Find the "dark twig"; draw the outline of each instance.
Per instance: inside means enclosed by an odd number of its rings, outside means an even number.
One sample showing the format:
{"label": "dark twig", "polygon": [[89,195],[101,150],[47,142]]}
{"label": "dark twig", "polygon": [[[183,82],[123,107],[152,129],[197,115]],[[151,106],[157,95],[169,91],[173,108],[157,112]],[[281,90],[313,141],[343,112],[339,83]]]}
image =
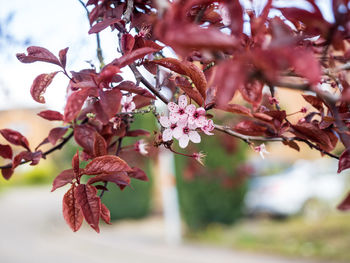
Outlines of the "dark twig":
{"label": "dark twig", "polygon": [[131,18],[131,15],[133,11],[134,7],[134,0],[127,0],[127,4],[126,11],[124,13],[124,18],[125,24],[129,23]]}

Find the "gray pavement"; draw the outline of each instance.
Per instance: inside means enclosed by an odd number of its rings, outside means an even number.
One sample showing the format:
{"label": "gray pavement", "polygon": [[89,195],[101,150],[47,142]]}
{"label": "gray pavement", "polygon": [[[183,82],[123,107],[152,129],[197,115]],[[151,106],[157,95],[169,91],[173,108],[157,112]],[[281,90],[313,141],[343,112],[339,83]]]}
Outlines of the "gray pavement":
{"label": "gray pavement", "polygon": [[313,263],[317,261],[294,260],[262,255],[251,254],[230,250],[192,244],[170,245],[164,241],[163,223],[161,218],[152,218],[140,221],[126,221],[115,223],[111,226],[101,226],[101,233],[97,234],[85,224],[77,233],[73,233],[65,224],[61,212],[61,201],[64,191],[60,189],[51,194],[49,187],[38,187],[34,188],[20,188],[8,190],[0,193],[0,263],[56,263],[60,262],[75,263],[110,263],[114,262],[123,263],[224,263],[234,262],[239,263]]}

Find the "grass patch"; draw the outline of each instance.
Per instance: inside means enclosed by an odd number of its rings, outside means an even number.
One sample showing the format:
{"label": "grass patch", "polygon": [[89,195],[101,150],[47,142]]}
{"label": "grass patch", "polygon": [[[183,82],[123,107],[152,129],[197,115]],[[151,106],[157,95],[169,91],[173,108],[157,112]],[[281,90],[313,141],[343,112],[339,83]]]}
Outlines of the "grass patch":
{"label": "grass patch", "polygon": [[227,227],[218,224],[209,226],[205,231],[187,234],[189,239],[201,242],[232,248],[268,254],[276,254],[298,258],[309,258],[343,262],[350,262],[350,215],[336,212],[324,218],[314,221],[308,221],[302,218],[293,218],[278,221],[266,219],[256,220],[244,220],[233,226]]}

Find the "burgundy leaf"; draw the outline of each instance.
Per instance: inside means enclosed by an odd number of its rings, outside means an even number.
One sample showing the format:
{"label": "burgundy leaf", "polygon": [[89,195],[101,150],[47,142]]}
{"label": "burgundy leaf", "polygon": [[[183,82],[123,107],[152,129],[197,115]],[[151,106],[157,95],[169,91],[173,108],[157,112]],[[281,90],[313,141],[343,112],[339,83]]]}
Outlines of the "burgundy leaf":
{"label": "burgundy leaf", "polygon": [[58,127],[50,130],[48,137],[49,142],[53,145],[55,145],[57,142],[59,140],[65,135],[68,129],[67,127]]}
{"label": "burgundy leaf", "polygon": [[132,172],[128,172],[128,175],[133,178],[144,181],[148,181],[149,180],[146,174],[142,169],[135,167],[133,167],[132,170]]}
{"label": "burgundy leaf", "polygon": [[240,37],[243,32],[243,9],[239,1],[237,0],[233,0],[235,1],[226,1],[227,3],[228,13],[229,11],[231,22],[230,27],[233,35]]}
{"label": "burgundy leaf", "polygon": [[23,147],[29,151],[30,151],[29,144],[27,138],[25,137],[20,133],[16,131],[9,129],[1,129],[0,132],[3,137],[9,142],[15,145],[18,145]]}
{"label": "burgundy leaf", "polygon": [[9,180],[11,177],[14,171],[14,169],[10,168],[3,168],[1,169],[2,175],[4,178],[4,179]]}
{"label": "burgundy leaf", "polygon": [[96,132],[95,134],[94,141],[94,156],[103,156],[108,154],[107,151],[107,144],[105,140],[100,134]]}
{"label": "burgundy leaf", "polygon": [[140,129],[137,130],[127,131],[126,136],[134,137],[143,136],[148,136],[150,135],[149,131]]}
{"label": "burgundy leaf", "polygon": [[133,97],[133,102],[135,103],[136,107],[136,109],[140,109],[140,108],[150,105],[152,100],[151,98],[145,97],[141,95],[137,95]]}
{"label": "burgundy leaf", "polygon": [[234,113],[235,113],[243,115],[252,116],[251,111],[250,109],[244,106],[237,104],[228,104],[226,105],[219,105],[215,107],[215,108],[229,112]]}
{"label": "burgundy leaf", "polygon": [[242,134],[254,136],[264,135],[267,129],[267,128],[262,126],[255,122],[246,120],[246,121],[239,122],[234,128],[235,131],[240,133]]}
{"label": "burgundy leaf", "polygon": [[119,112],[121,104],[122,93],[117,89],[116,88],[112,90],[103,91],[99,91],[100,99],[100,103],[102,107],[103,110],[109,119],[111,119],[115,114]]}
{"label": "burgundy leaf", "polygon": [[67,123],[72,121],[79,113],[84,103],[87,98],[96,89],[92,88],[87,88],[74,92],[68,97],[64,112],[64,121]]}
{"label": "burgundy leaf", "polygon": [[63,215],[65,220],[71,229],[75,232],[79,230],[82,224],[83,220],[83,215],[81,210],[77,202],[77,198],[75,193],[75,189],[76,190],[74,185],[72,185],[72,186],[66,193],[63,198]]}
{"label": "burgundy leaf", "polygon": [[135,41],[134,37],[130,34],[127,33],[122,35],[121,44],[121,48],[122,50],[125,54],[130,52],[133,48],[135,43]]}
{"label": "burgundy leaf", "polygon": [[344,151],[341,155],[339,159],[338,167],[338,171],[337,172],[339,173],[346,169],[350,168],[350,148],[348,148],[344,150]]}
{"label": "burgundy leaf", "polygon": [[253,81],[255,82],[250,82],[246,83],[243,87],[242,85],[240,86],[239,87],[240,92],[245,100],[250,103],[255,107],[257,107],[260,103],[262,99],[262,95],[263,83],[262,83],[259,81]]}
{"label": "burgundy leaf", "polygon": [[350,192],[346,197],[337,207],[337,209],[341,210],[342,211],[346,211],[350,209]]}
{"label": "burgundy leaf", "polygon": [[113,77],[118,73],[120,73],[121,72],[119,67],[112,64],[109,64],[105,66],[99,74],[98,79],[98,83],[104,82],[108,83],[112,82]]}
{"label": "burgundy leaf", "polygon": [[75,175],[73,169],[70,169],[62,171],[56,178],[55,178],[53,182],[53,186],[51,192],[55,191],[56,189],[61,187],[69,183],[73,183],[71,182],[75,179]]}
{"label": "burgundy leaf", "polygon": [[96,130],[91,126],[87,124],[81,124],[83,125],[79,125],[75,126],[74,131],[74,137],[77,144],[83,148],[85,152],[89,154],[89,155],[93,155],[94,145],[94,141]]}
{"label": "burgundy leaf", "polygon": [[93,26],[92,26],[88,32],[89,34],[98,33],[106,28],[111,25],[122,21],[121,19],[117,18],[108,18],[110,19],[106,19],[101,22],[97,23]]}
{"label": "burgundy leaf", "polygon": [[314,85],[318,84],[320,80],[321,76],[321,69],[320,65],[318,61],[312,52],[307,50],[297,49],[291,54],[290,58],[292,65],[294,68],[295,72],[308,79],[311,84]]}
{"label": "burgundy leaf", "polygon": [[203,105],[204,101],[203,97],[201,95],[197,90],[193,88],[191,84],[187,79],[183,77],[177,76],[175,79],[176,86],[177,86],[181,89],[192,99],[199,105]]}
{"label": "burgundy leaf", "polygon": [[116,156],[110,155],[104,155],[106,156],[102,156],[94,158],[90,163],[88,163],[83,172],[84,174],[91,175],[103,174],[110,173],[114,173],[122,171],[130,171],[131,169],[126,162],[122,159]]}
{"label": "burgundy leaf", "polygon": [[131,51],[130,53],[126,54],[121,57],[114,60],[113,60],[112,64],[113,64],[121,68],[130,64],[134,62],[135,60],[143,58],[147,55],[156,52],[160,50],[158,49],[148,47],[144,47]]}
{"label": "burgundy leaf", "polygon": [[22,160],[27,162],[30,161],[31,161],[30,165],[33,165],[31,166],[38,164],[40,160],[42,157],[42,152],[40,151],[32,152],[26,151],[22,151],[14,157],[12,164],[12,169],[14,169],[19,165],[21,164]]}
{"label": "burgundy leaf", "polygon": [[99,221],[101,210],[101,203],[100,198],[96,196],[97,192],[97,190],[94,186],[90,185],[80,184],[75,188],[74,193],[75,197],[78,204],[82,211],[84,217],[88,224],[98,233],[99,233]]}
{"label": "burgundy leaf", "polygon": [[12,159],[13,153],[12,148],[8,145],[6,145],[0,144],[0,156],[3,158],[8,159]]}
{"label": "burgundy leaf", "polygon": [[64,69],[66,66],[66,55],[68,51],[69,48],[68,47],[59,51],[59,59],[62,66]]}
{"label": "burgundy leaf", "polygon": [[79,155],[79,151],[78,149],[75,155],[74,155],[72,159],[72,163],[73,171],[76,176],[79,176],[80,174],[80,164]]}
{"label": "burgundy leaf", "polygon": [[141,95],[145,97],[152,98],[152,99],[156,99],[154,95],[148,91],[147,90],[135,85],[132,81],[124,81],[114,88],[117,89],[124,90],[129,92]]}
{"label": "burgundy leaf", "polygon": [[101,204],[101,213],[100,215],[104,222],[108,224],[112,224],[110,222],[110,212],[108,208],[102,203]]}
{"label": "burgundy leaf", "polygon": [[309,103],[321,113],[323,113],[324,109],[323,106],[323,102],[320,98],[310,95],[302,95],[305,100]]}
{"label": "burgundy leaf", "polygon": [[43,96],[44,92],[45,94],[46,89],[51,83],[53,79],[58,72],[52,72],[54,73],[45,74],[41,74],[35,78],[31,87],[31,89],[30,91],[33,99],[38,102],[41,103],[45,103],[45,99]]}
{"label": "burgundy leaf", "polygon": [[116,184],[120,189],[124,189],[125,187],[130,185],[130,178],[127,174],[126,172],[116,172],[118,173],[103,174],[95,176],[89,179],[87,183],[90,184],[91,184],[102,181],[105,182],[111,182]]}
{"label": "burgundy leaf", "polygon": [[16,54],[17,59],[23,63],[32,63],[38,61],[46,62],[55,64],[59,66],[61,66],[61,64],[57,57],[54,55],[48,50],[44,48],[35,46],[31,46],[27,48],[28,55],[27,55],[23,53]]}
{"label": "burgundy leaf", "polygon": [[48,110],[44,111],[42,111],[39,113],[37,115],[47,120],[54,121],[62,121],[63,119],[63,115],[60,113],[56,111]]}

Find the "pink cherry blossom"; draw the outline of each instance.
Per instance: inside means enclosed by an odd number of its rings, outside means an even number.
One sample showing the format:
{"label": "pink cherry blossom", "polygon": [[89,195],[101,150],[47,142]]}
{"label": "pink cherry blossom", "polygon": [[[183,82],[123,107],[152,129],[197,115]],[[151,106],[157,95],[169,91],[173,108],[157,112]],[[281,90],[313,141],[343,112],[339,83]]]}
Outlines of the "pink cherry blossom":
{"label": "pink cherry blossom", "polygon": [[197,127],[196,126],[188,124],[184,125],[180,125],[174,129],[173,133],[173,137],[179,140],[179,146],[182,148],[186,148],[190,140],[194,143],[199,143],[201,140],[200,136],[197,131],[193,130]]}
{"label": "pink cherry blossom", "polygon": [[183,122],[183,123],[187,121],[188,117],[188,115],[185,111],[186,107],[188,103],[187,98],[185,95],[181,95],[178,100],[178,104],[171,102],[168,103],[168,108],[170,112],[169,115],[170,120],[174,123],[179,122],[177,121]]}
{"label": "pink cherry blossom", "polygon": [[269,154],[269,153],[266,149],[265,145],[264,143],[254,148],[254,151],[259,153],[262,159],[264,159],[264,154]]}
{"label": "pink cherry blossom", "polygon": [[206,112],[204,108],[202,107],[196,109],[196,106],[192,104],[191,104],[186,107],[185,111],[188,115],[188,123],[190,124],[194,124],[199,128],[203,127],[206,123],[207,121],[205,116]]}
{"label": "pink cherry blossom", "polygon": [[147,155],[148,153],[148,149],[147,151],[148,144],[142,139],[138,141],[134,144],[135,151],[136,151],[143,155]]}
{"label": "pink cherry blossom", "polygon": [[201,130],[207,135],[212,135],[214,134],[210,132],[214,130],[214,125],[213,120],[209,119],[210,120],[206,120],[205,124],[202,128],[201,126]]}
{"label": "pink cherry blossom", "polygon": [[174,122],[170,120],[171,119],[165,116],[161,116],[159,120],[160,124],[165,128],[166,128],[163,132],[162,136],[162,140],[164,141],[168,141],[172,140],[173,136],[173,132],[174,130],[178,125]]}
{"label": "pink cherry blossom", "polygon": [[133,101],[133,97],[128,95],[127,96],[123,96],[121,100],[122,109],[121,112],[133,112],[131,111],[135,110],[136,106],[134,102]]}
{"label": "pink cherry blossom", "polygon": [[198,162],[202,165],[204,166],[204,160],[206,156],[206,154],[202,152],[197,152],[193,153],[192,157]]}

